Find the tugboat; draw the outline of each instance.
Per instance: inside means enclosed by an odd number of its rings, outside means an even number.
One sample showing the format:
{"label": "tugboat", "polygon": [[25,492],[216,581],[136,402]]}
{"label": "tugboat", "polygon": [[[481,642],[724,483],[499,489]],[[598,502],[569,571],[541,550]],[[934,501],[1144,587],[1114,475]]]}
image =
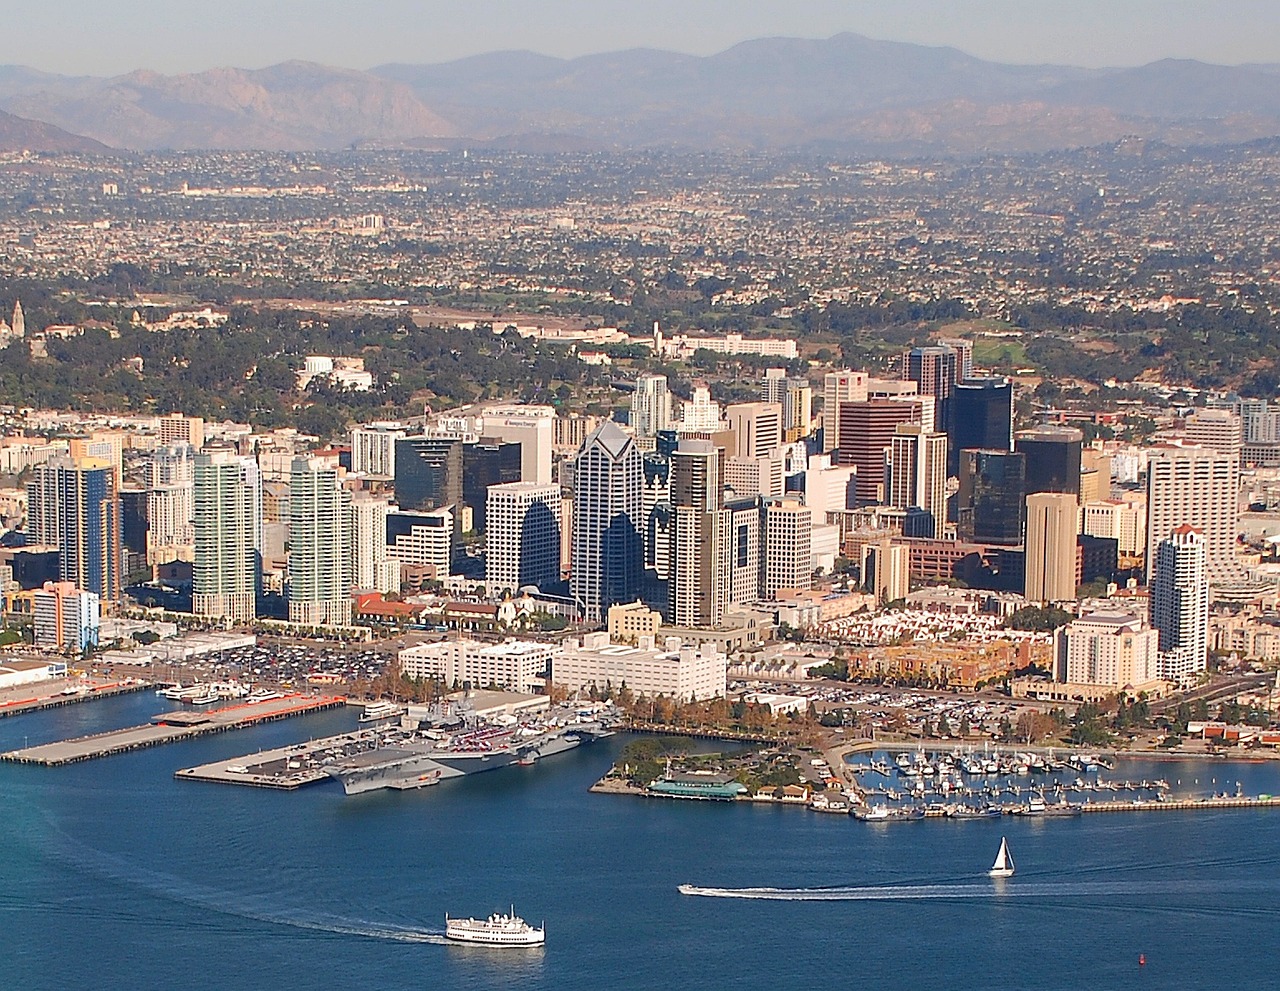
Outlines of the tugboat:
{"label": "tugboat", "polygon": [[510,914],[492,914],[486,920],[450,918],[446,913],[446,937],[453,941],[492,946],[537,946],[545,944],[545,924],[535,929],[515,914],[513,906]]}

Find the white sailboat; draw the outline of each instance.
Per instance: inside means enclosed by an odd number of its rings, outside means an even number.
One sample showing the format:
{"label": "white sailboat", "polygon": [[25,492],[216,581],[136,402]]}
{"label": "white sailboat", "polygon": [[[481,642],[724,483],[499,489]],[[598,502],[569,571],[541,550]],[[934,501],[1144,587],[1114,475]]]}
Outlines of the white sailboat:
{"label": "white sailboat", "polygon": [[1012,876],[1015,871],[1015,865],[1008,848],[1006,840],[1003,836],[999,850],[992,868],[988,873],[992,878],[1006,878]]}

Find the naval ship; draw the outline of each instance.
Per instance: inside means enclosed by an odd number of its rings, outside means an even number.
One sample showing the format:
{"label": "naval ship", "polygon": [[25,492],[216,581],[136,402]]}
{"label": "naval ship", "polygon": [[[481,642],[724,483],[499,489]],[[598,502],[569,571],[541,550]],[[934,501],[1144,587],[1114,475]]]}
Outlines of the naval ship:
{"label": "naval ship", "polygon": [[446,779],[518,765],[531,765],[541,759],[573,749],[585,742],[612,735],[612,731],[601,720],[574,720],[552,721],[501,726],[468,725],[455,732],[444,733],[430,730],[396,738],[374,749],[346,757],[324,768],[326,773],[340,782],[347,795],[387,788],[405,790],[427,787]]}

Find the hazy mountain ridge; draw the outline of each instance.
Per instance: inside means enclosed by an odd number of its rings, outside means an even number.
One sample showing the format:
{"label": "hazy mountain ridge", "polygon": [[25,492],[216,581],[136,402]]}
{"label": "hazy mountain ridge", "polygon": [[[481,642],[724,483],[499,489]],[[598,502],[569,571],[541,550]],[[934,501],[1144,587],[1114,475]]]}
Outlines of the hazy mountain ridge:
{"label": "hazy mountain ridge", "polygon": [[1223,66],[1169,59],[1132,69],[1093,70],[1053,65],[1005,65],[984,61],[954,49],[878,41],[844,33],[825,40],[774,38],[749,41],[707,57],[637,48],[564,60],[528,52],[497,52],[434,65],[385,65],[363,72],[294,61],[259,70],[221,69],[175,76],[139,71],[108,79],[56,76],[21,67],[0,67],[0,108],[128,149],[203,148],[298,150],[362,146],[445,147],[465,144],[550,150],[667,147],[714,150],[814,148],[888,154],[968,154],[989,151],[1036,151],[1093,144],[1131,135],[1173,143],[1211,144],[1280,135],[1280,65]]}
{"label": "hazy mountain ridge", "polygon": [[32,120],[0,111],[0,151],[11,152],[28,150],[35,152],[71,152],[97,154],[106,153],[112,150],[106,145],[87,137],[69,132],[42,121]]}

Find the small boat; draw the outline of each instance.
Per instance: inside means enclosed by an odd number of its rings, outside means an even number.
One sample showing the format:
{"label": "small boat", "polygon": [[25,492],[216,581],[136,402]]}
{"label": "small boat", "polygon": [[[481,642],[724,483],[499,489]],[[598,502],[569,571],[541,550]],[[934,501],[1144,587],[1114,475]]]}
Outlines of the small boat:
{"label": "small boat", "polygon": [[989,876],[995,878],[1005,878],[1013,876],[1015,869],[1014,862],[1008,849],[1007,840],[1003,837],[993,866],[988,872]]}
{"label": "small boat", "polygon": [[853,814],[856,818],[862,821],[872,822],[877,821],[886,821],[890,819],[892,814],[886,806],[882,805],[875,805],[863,811],[855,811]]}
{"label": "small boat", "polygon": [[545,925],[536,928],[529,925],[521,918],[515,915],[513,906],[510,914],[494,914],[483,920],[471,918],[457,919],[446,916],[446,938],[453,941],[492,946],[537,946],[545,944]]}

